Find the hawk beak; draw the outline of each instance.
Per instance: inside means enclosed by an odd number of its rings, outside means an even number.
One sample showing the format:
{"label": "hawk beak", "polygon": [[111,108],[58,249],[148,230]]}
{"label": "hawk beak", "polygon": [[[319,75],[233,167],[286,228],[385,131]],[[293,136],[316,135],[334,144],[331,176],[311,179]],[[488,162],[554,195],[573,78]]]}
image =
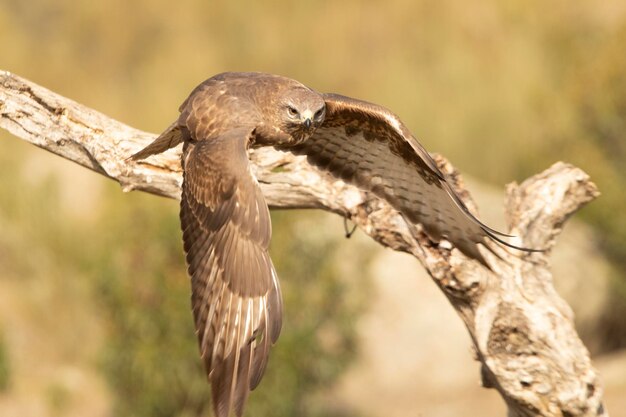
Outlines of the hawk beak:
{"label": "hawk beak", "polygon": [[312,122],[313,116],[312,112],[309,110],[307,110],[302,113],[303,122],[304,126],[308,129],[312,126]]}

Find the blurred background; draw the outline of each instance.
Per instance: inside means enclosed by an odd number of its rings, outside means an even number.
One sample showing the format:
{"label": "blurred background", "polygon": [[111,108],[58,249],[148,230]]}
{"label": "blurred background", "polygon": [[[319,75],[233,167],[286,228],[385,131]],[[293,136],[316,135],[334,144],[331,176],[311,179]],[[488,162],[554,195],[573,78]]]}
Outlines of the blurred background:
{"label": "blurred background", "polygon": [[[566,1],[428,0],[368,1],[262,2],[178,0],[113,0],[105,2],[58,0],[0,0],[0,69],[9,70],[137,128],[159,133],[176,117],[179,104],[196,84],[216,73],[229,70],[267,71],[292,77],[319,91],[336,92],[385,105],[398,114],[429,150],[443,154],[463,172],[487,222],[501,227],[504,184],[525,179],[561,159],[588,171],[603,194],[570,221],[553,257],[557,288],[575,309],[579,330],[606,384],[606,405],[613,416],[626,414],[626,169],[626,1]],[[185,272],[176,202],[140,193],[123,194],[117,184],[0,131],[0,416],[209,416],[209,388],[199,361],[189,305],[189,284]],[[479,387],[479,371],[460,320],[412,258],[383,249],[358,232],[350,241],[343,238],[341,219],[320,212],[273,212],[272,255],[282,282],[286,306],[284,327],[261,386],[250,396],[247,416],[503,416],[506,409],[496,393]]]}

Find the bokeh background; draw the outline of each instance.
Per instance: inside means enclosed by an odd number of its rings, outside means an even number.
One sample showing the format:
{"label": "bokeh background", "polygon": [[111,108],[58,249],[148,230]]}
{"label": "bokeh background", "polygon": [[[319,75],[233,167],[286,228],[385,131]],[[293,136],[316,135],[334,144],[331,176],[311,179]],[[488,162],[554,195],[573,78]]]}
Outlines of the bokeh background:
{"label": "bokeh background", "polygon": [[[557,285],[576,311],[579,328],[606,382],[608,407],[613,416],[626,413],[626,181],[626,1],[556,1],[441,0],[264,2],[180,0],[116,0],[97,2],[67,0],[0,0],[0,69],[9,70],[137,128],[160,133],[176,116],[178,106],[196,84],[215,73],[230,70],[266,71],[293,77],[320,91],[336,92],[379,103],[396,111],[429,150],[444,154],[469,178],[486,220],[502,225],[503,184],[520,181],[561,159],[585,169],[597,184],[603,195],[575,216],[559,243],[554,259]],[[0,131],[0,416],[209,416],[209,389],[200,366],[189,307],[189,287],[182,254],[176,202],[139,193],[123,194],[118,185]],[[382,249],[361,234],[345,241],[341,219],[321,212],[273,212],[274,234],[272,252],[283,286],[286,308],[284,329],[260,388],[251,395],[247,416],[407,416],[505,415],[497,394],[480,388],[478,370],[461,323],[412,258]]]}

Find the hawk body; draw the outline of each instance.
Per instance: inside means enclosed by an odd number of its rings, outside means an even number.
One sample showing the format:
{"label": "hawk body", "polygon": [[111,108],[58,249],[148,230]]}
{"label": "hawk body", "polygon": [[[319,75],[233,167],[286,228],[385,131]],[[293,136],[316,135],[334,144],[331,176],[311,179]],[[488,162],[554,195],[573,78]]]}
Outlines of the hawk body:
{"label": "hawk body", "polygon": [[250,170],[247,153],[249,147],[269,146],[306,156],[310,163],[385,200],[402,214],[408,223],[423,225],[425,231],[435,240],[446,239],[466,255],[488,265],[477,246],[490,239],[512,247],[470,213],[428,153],[394,114],[377,105],[334,94],[320,94],[294,80],[274,75],[258,73],[223,73],[209,79],[197,86],[179,108],[181,116],[152,143],[131,157],[139,160],[183,143],[183,180],[180,217],[187,263],[192,286],[192,307],[201,354],[212,388],[213,404],[217,417],[228,417],[232,410],[241,417],[250,390],[258,385],[266,366],[270,348],[279,336],[282,320],[282,302],[279,283],[268,252],[271,230],[269,211],[257,182]]}

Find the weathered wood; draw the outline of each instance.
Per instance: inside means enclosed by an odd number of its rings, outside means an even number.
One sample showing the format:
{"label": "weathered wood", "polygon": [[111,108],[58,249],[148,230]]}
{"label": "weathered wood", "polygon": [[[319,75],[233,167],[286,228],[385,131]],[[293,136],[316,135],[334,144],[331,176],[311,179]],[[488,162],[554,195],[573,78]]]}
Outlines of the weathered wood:
{"label": "weathered wood", "polygon": [[[559,163],[519,185],[508,185],[506,208],[511,233],[520,237],[519,245],[546,248],[544,253],[521,253],[493,246],[500,259],[485,251],[493,271],[465,257],[445,242],[437,244],[422,233],[411,233],[404,221],[389,205],[373,196],[317,170],[300,157],[267,148],[250,152],[253,168],[269,204],[274,208],[319,208],[348,217],[366,233],[385,246],[409,253],[419,259],[465,323],[473,342],[485,387],[497,389],[508,406],[510,416],[607,416],[602,406],[602,387],[585,348],[574,329],[571,309],[554,290],[548,258],[566,219],[580,207],[598,195],[597,189],[584,172],[570,165]],[[178,151],[174,150],[138,163],[129,163],[126,158],[154,139],[155,135],[137,130],[8,72],[0,72],[0,126],[23,139],[118,181],[124,191],[140,190],[172,198],[179,198],[181,177]],[[474,207],[457,173],[444,158],[435,157],[442,170],[455,180],[457,187],[469,206]],[[470,414],[481,414],[477,409]]]}

